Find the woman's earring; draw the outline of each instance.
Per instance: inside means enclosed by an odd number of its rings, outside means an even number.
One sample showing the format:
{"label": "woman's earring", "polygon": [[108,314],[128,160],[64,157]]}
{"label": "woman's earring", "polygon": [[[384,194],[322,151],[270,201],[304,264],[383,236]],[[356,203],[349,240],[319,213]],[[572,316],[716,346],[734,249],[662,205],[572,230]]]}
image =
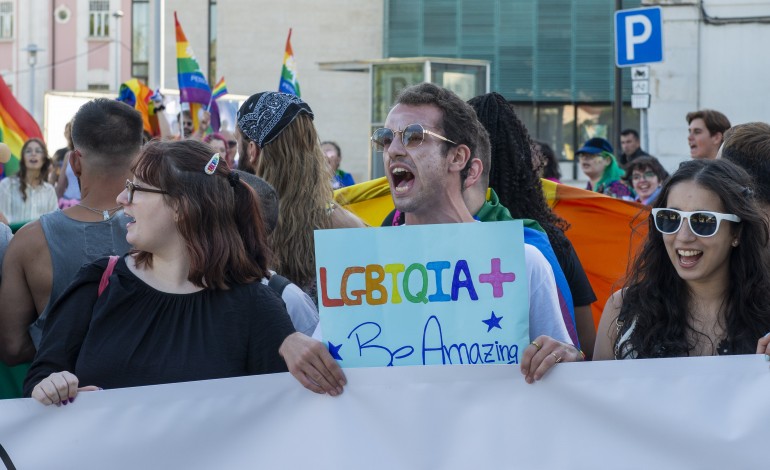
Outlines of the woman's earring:
{"label": "woman's earring", "polygon": [[733,239],[732,245],[733,247],[737,247],[739,244],[739,240],[735,239],[734,241]]}

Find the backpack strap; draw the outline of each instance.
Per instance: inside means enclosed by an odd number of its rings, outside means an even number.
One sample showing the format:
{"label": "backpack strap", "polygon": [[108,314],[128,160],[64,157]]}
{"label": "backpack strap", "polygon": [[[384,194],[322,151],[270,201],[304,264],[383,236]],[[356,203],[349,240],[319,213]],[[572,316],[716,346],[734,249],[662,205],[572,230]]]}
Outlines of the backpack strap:
{"label": "backpack strap", "polygon": [[98,298],[102,294],[109,284],[109,279],[120,256],[110,256],[108,263],[102,276],[100,282],[98,290]]}
{"label": "backpack strap", "polygon": [[271,288],[281,297],[283,292],[288,285],[291,284],[291,281],[285,277],[278,274],[274,274],[269,278],[268,286]]}

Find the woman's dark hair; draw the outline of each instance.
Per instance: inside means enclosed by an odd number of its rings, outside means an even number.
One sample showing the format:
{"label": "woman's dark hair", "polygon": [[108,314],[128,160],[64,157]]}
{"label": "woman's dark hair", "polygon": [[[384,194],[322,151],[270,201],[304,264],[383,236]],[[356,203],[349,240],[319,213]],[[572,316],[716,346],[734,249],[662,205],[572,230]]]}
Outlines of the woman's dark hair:
{"label": "woman's dark hair", "polygon": [[632,175],[634,170],[641,172],[644,172],[647,168],[654,172],[661,184],[665,182],[669,175],[658,159],[652,156],[641,156],[634,159],[626,165],[625,170],[626,172],[624,178],[630,184],[632,181]]}
{"label": "woman's dark hair", "polygon": [[26,164],[24,156],[26,150],[31,143],[36,143],[41,146],[43,153],[43,162],[38,179],[38,184],[41,184],[47,181],[49,171],[51,164],[51,159],[48,153],[47,147],[41,139],[37,138],[31,138],[22,145],[20,163],[18,175],[20,182],[20,188],[22,200],[26,202],[27,198],[26,192],[27,184],[26,182],[27,170]]}
{"label": "woman's dark hair", "polygon": [[569,243],[563,232],[569,227],[568,223],[552,212],[545,198],[540,179],[532,164],[532,143],[527,130],[516,114],[513,108],[502,95],[495,92],[473,98],[468,102],[474,109],[480,121],[489,133],[491,148],[491,162],[481,160],[485,167],[490,166],[488,184],[497,194],[502,205],[507,208],[515,219],[528,218],[537,221],[544,229],[561,266],[565,266],[565,261],[569,259]]}
{"label": "woman's dark hair", "polygon": [[561,180],[561,174],[559,162],[551,146],[545,142],[541,141],[535,141],[540,150],[540,154],[542,158],[543,166],[543,177],[546,178]]}
{"label": "woman's dark hair", "polygon": [[[191,139],[175,142],[152,141],[145,145],[132,166],[131,172],[142,181],[168,192],[164,197],[169,205],[176,209],[178,216],[177,227],[186,244],[190,260],[190,271],[188,279],[197,286],[215,289],[226,289],[228,285],[254,282],[268,276],[270,254],[258,201],[254,190],[242,181],[236,179],[222,158],[213,174],[209,175],[204,170],[212,156],[212,149],[206,144]],[[136,264],[152,266],[152,253],[135,250]]]}
{"label": "woman's dark hair", "polygon": [[[669,194],[672,188],[682,182],[691,181],[719,196],[726,213],[734,214],[741,218],[741,223],[724,222],[720,228],[731,230],[739,238],[738,247],[732,247],[729,257],[729,283],[723,305],[724,318],[720,318],[727,336],[718,346],[731,354],[746,354],[755,352],[757,340],[770,330],[770,280],[768,273],[768,226],[754,199],[750,184],[750,176],[742,169],[729,161],[721,160],[693,160],[682,163],[679,168],[663,186],[654,207],[667,207]],[[648,235],[641,251],[630,268],[617,323],[616,358],[621,359],[634,352],[638,358],[687,356],[692,353],[698,336],[706,334],[695,329],[690,311],[693,299],[686,283],[678,274],[669,257],[661,234],[650,217],[648,223]],[[618,341],[633,327],[629,339],[630,348],[618,348]]]}

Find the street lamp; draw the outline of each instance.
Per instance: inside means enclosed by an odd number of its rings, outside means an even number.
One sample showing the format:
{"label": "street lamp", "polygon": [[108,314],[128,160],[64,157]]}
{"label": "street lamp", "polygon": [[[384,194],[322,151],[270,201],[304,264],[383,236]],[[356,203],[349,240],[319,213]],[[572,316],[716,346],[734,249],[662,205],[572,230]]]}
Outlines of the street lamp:
{"label": "street lamp", "polygon": [[37,53],[45,50],[39,47],[33,43],[26,48],[21,50],[29,53],[28,59],[28,63],[30,68],[30,106],[29,111],[34,117],[35,111],[34,101],[35,89],[35,67],[37,63]]}
{"label": "street lamp", "polygon": [[120,61],[121,47],[120,49],[121,42],[120,29],[121,19],[124,15],[124,12],[122,10],[118,10],[111,14],[116,19],[116,23],[115,56],[115,89],[119,94],[120,82]]}

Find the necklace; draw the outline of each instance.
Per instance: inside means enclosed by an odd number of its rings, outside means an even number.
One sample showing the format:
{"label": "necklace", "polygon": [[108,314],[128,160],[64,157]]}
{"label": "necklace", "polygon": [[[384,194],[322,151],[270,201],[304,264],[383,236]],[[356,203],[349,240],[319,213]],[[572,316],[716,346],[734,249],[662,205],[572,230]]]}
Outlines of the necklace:
{"label": "necklace", "polygon": [[89,207],[79,202],[77,205],[91,211],[102,215],[105,221],[110,219],[118,210],[122,208],[122,206],[118,206],[111,209],[104,210],[100,210]]}

